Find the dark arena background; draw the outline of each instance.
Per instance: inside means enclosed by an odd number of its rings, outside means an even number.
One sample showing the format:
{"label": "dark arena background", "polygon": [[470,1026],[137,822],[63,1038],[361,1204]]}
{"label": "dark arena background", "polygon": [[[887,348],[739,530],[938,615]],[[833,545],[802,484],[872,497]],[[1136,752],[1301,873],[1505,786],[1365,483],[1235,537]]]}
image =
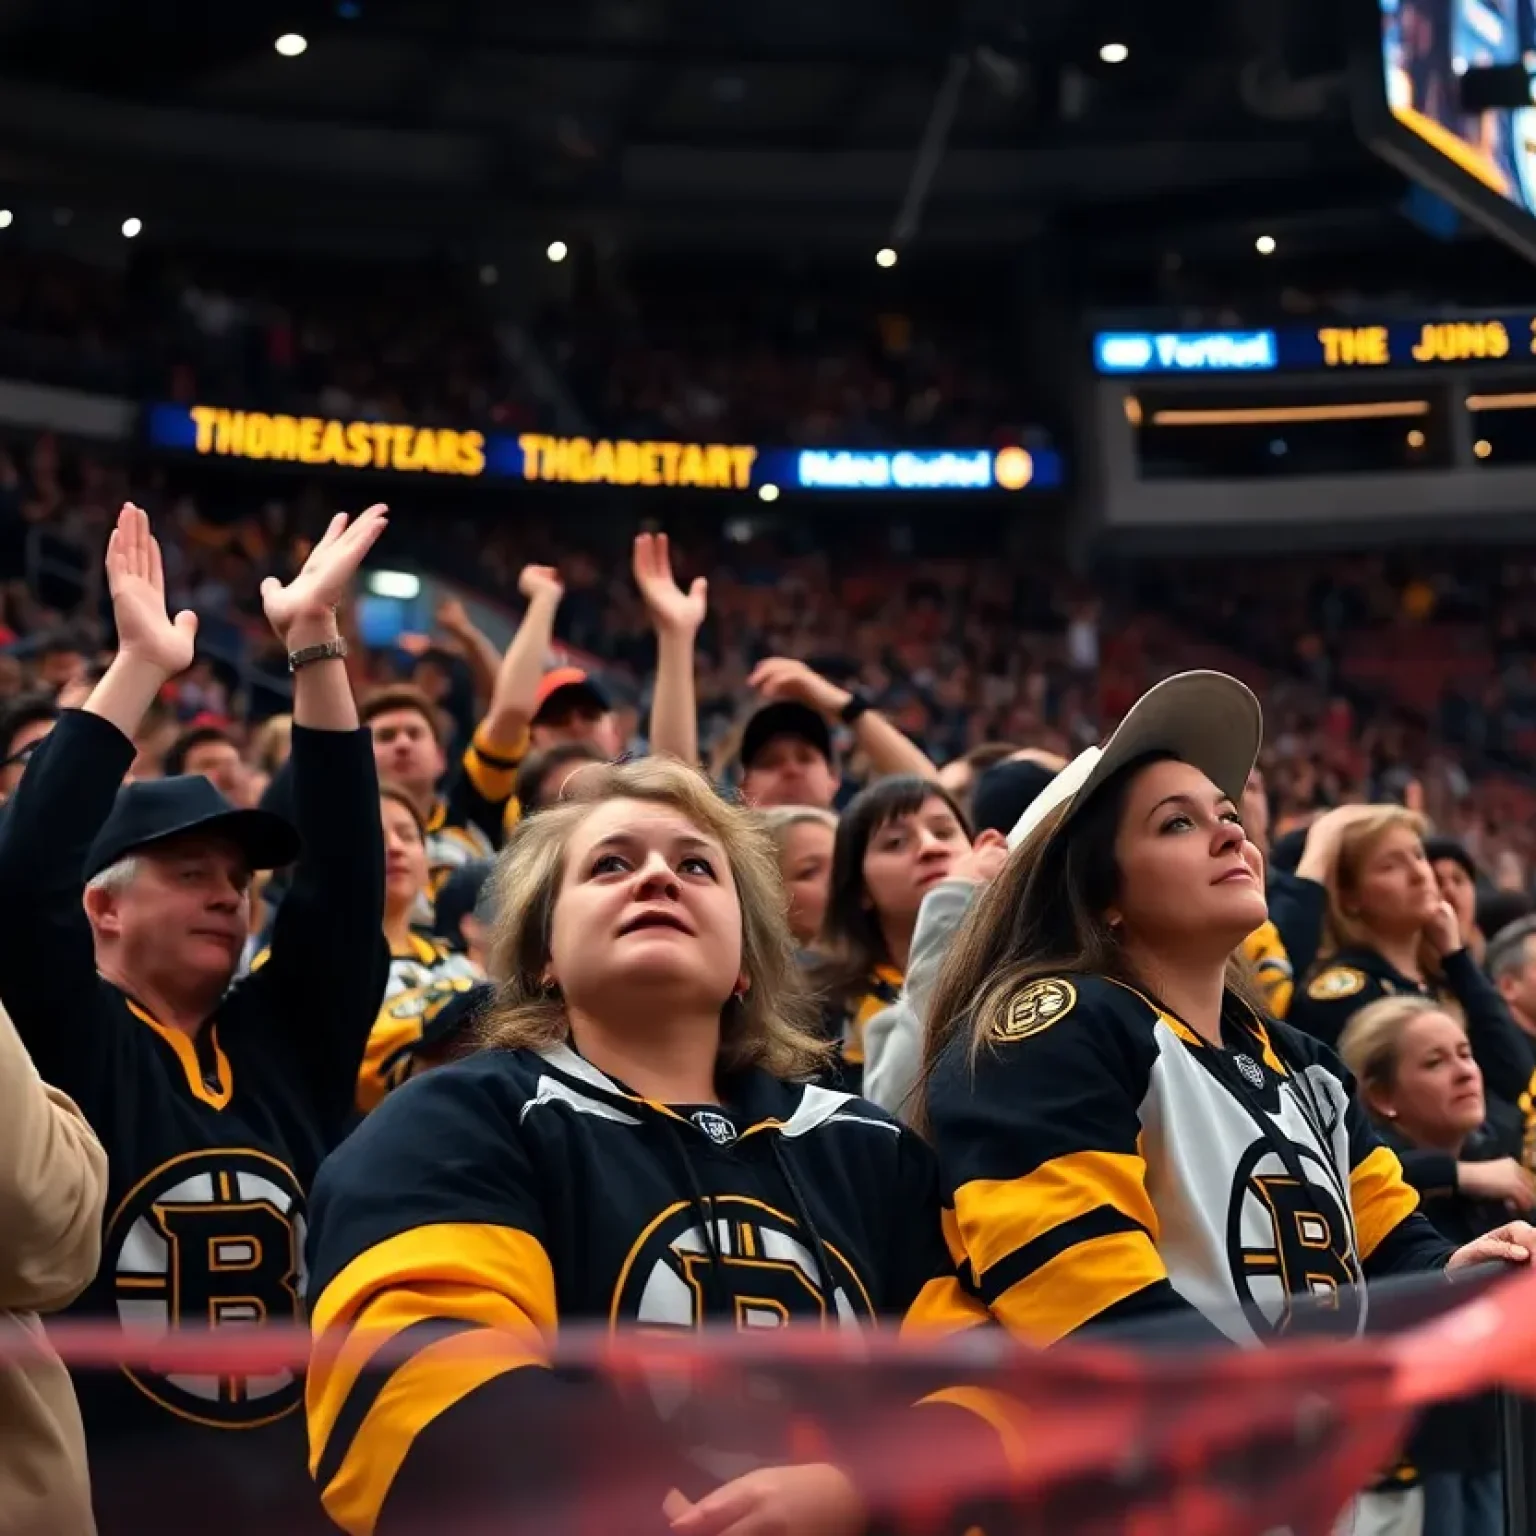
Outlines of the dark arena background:
{"label": "dark arena background", "polygon": [[[579,1536],[672,1531],[689,1536],[1531,1536],[1536,1524],[1536,1103],[1536,0],[570,0],[539,6],[500,0],[0,0],[0,1442],[0,1536]],[[1236,1048],[1224,991],[1211,1046],[1135,968],[1028,967],[987,1035],[982,991],[952,990],[1027,853],[1030,815],[1158,682],[1191,671],[1227,673],[1258,697],[1264,735],[1241,796],[1180,744],[1231,747],[1227,715],[1143,744],[1140,768],[1194,765],[1227,795],[1269,916],[1237,953],[1263,1004]],[[820,1023],[822,1073],[765,1071],[751,1111],[724,1042],[706,1093],[672,1092],[590,1050],[555,911],[577,888],[636,880],[649,791],[599,796],[644,812],[588,875],[539,888],[540,826],[606,760],[640,775],[681,758],[729,817],[734,882],[669,870],[686,913],[653,948],[709,939],[696,877],[754,916],[741,848],[772,862],[772,1005],[734,935],[717,1036],[772,1007]],[[1019,1092],[952,1111],[989,1150],[946,1141],[935,996],[982,1030],[978,1062],[1042,1051]],[[1208,1121],[1164,1108],[1186,1053],[1262,1133],[1214,1213],[1189,1195],[1227,1153]],[[1107,1061],[1132,1129],[1090,1146],[1101,1099],[1051,1077],[1069,1030]],[[1438,1254],[1432,1275],[1376,1272],[1389,1202]],[[439,1102],[497,1052],[535,1065],[520,1098]],[[1090,982],[1139,999],[1157,1063],[1106,1037]],[[1318,1202],[1281,1120],[1289,1094],[1332,1165]],[[587,907],[576,961],[596,969],[636,935]],[[639,980],[636,1063],[678,1031]],[[1172,1252],[1198,1228],[1221,1283],[1183,1284]],[[486,1043],[518,1005],[555,1034]],[[904,1290],[865,1271],[909,1267],[906,1245],[938,1259]],[[1395,902],[1423,908],[1392,944],[1370,916]],[[1146,918],[1166,938],[1215,885]],[[1081,919],[1067,872],[1051,911]]]}

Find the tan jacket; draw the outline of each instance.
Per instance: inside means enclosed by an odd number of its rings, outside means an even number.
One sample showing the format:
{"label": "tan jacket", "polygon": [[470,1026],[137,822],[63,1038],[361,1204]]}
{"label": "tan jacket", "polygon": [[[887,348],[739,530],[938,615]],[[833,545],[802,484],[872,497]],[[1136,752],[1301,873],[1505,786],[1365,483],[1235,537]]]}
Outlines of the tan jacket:
{"label": "tan jacket", "polygon": [[[99,1261],[107,1172],[106,1154],[74,1103],[42,1082],[8,1015],[0,1006],[0,1536],[92,1536],[94,1529],[83,1430],[73,1387],[64,1366],[45,1341],[37,1313],[65,1307],[91,1282]],[[40,1350],[40,1357],[18,1364],[18,1352]]]}

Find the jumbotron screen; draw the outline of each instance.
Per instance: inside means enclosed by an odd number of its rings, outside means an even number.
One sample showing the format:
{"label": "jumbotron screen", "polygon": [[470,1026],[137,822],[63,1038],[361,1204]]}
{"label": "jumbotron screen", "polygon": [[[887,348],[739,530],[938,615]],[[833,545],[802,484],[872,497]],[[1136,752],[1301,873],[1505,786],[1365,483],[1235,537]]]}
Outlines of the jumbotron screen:
{"label": "jumbotron screen", "polygon": [[[1536,72],[1536,0],[1379,0],[1385,105],[1392,121],[1419,142],[1409,172],[1531,253],[1536,244],[1536,111],[1529,106],[1469,113],[1462,108],[1462,78],[1468,70],[1515,66]],[[1401,163],[1402,155],[1379,141],[1375,147]]]}

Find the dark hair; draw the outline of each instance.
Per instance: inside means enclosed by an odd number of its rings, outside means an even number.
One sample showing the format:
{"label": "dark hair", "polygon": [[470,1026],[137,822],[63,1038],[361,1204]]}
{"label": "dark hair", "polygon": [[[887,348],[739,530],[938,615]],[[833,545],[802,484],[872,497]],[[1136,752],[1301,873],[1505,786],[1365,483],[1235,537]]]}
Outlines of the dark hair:
{"label": "dark hair", "polygon": [[209,743],[221,743],[239,748],[238,744],[230,733],[219,727],[211,725],[193,727],[182,732],[169,747],[164,757],[162,770],[165,777],[179,776],[187,772],[186,764],[194,749]]}
{"label": "dark hair", "polygon": [[812,982],[825,1004],[836,1007],[863,990],[875,965],[890,962],[878,914],[867,902],[863,868],[870,839],[882,828],[896,819],[914,814],[932,799],[949,807],[969,839],[971,832],[969,819],[953,797],[939,783],[914,775],[900,775],[877,780],[856,795],[839,817],[823,925],[817,944],[818,958],[811,968]]}
{"label": "dark hair", "polygon": [[76,629],[65,626],[51,631],[39,641],[35,653],[39,659],[52,655],[63,654],[91,655],[92,648]]}
{"label": "dark hair", "polygon": [[19,697],[11,703],[0,717],[0,759],[8,760],[12,755],[12,744],[19,733],[28,726],[36,723],[57,721],[60,711],[52,695],[47,693],[33,693]]}
{"label": "dark hair", "polygon": [[514,792],[521,814],[528,815],[539,809],[545,802],[543,791],[545,780],[558,770],[579,764],[600,763],[608,760],[586,741],[558,742],[547,748],[528,753],[516,771]]}
{"label": "dark hair", "polygon": [[359,706],[360,724],[367,725],[378,716],[387,713],[409,710],[418,713],[425,721],[434,738],[441,746],[443,733],[439,712],[425,693],[413,685],[404,682],[377,687],[364,696]]}
{"label": "dark hair", "polygon": [[[926,1088],[941,1055],[958,1034],[969,1032],[969,1055],[974,1062],[1010,999],[1029,981],[1066,974],[1101,975],[1139,990],[1145,985],[1133,971],[1104,914],[1118,894],[1121,879],[1114,846],[1130,786],[1142,769],[1173,755],[1157,751],[1135,759],[1110,776],[1074,816],[1069,834],[1057,835],[1067,807],[1051,811],[975,901],[952,942],[930,1004],[921,1073],[911,1101],[913,1123],[926,1134]],[[1235,955],[1228,965],[1228,988],[1258,1015],[1263,1013],[1243,963]]]}

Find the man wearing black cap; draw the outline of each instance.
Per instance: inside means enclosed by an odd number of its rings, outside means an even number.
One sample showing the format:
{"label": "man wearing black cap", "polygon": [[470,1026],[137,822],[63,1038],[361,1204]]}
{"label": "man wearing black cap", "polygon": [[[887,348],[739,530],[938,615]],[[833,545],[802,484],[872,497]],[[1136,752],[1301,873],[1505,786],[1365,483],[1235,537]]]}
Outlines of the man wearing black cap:
{"label": "man wearing black cap", "polygon": [[[109,1152],[110,1180],[100,1273],[73,1310],[153,1330],[292,1322],[300,1317],[305,1190],[348,1116],[361,1057],[384,990],[382,839],[371,741],[358,722],[333,611],[383,526],[383,508],[334,523],[291,584],[265,583],[262,602],[294,672],[293,786],[297,828],[273,813],[236,808],[202,775],[120,785],[135,752],[131,738],[151,700],[193,660],[195,615],[167,616],[160,554],[142,510],[125,506],[106,553],[120,652],[81,710],[66,711],[32,758],[0,830],[0,993],[41,1073],[79,1104]],[[293,1431],[303,1383],[298,1372],[278,1369],[252,1377],[135,1368],[82,1374],[80,1392],[93,1457],[135,1454],[193,1426],[209,1457]],[[251,874],[298,860],[291,889],[277,916],[268,965],[231,986],[247,935]],[[153,1528],[143,1511],[119,1512],[125,1530]]]}
{"label": "man wearing black cap", "polygon": [[859,692],[840,688],[797,659],[776,656],[760,662],[747,681],[767,700],[745,721],[739,753],[742,798],[757,809],[800,805],[831,809],[841,782],[833,751],[831,721],[846,724],[877,775],[910,774],[932,779],[938,772],[926,755]]}

